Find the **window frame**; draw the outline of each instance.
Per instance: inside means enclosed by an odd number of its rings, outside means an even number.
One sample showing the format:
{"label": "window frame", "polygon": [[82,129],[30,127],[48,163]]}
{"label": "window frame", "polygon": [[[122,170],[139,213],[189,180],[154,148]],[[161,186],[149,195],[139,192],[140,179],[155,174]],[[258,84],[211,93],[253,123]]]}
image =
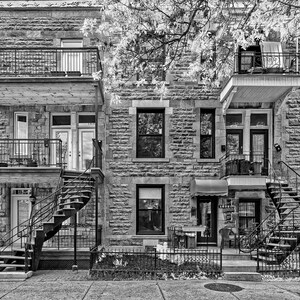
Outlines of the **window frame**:
{"label": "window frame", "polygon": [[[200,111],[200,130],[199,134],[200,140],[200,159],[215,159],[216,157],[216,146],[215,148],[216,142],[216,112],[214,108],[201,108]],[[205,113],[211,113],[213,117],[212,124],[212,134],[210,135],[202,135],[201,132],[201,115]],[[209,137],[211,136],[212,138],[212,156],[210,157],[202,157],[201,150],[202,137]]]}
{"label": "window frame", "polygon": [[[157,184],[138,184],[136,187],[136,234],[139,235],[164,235],[165,233],[165,185]],[[143,188],[160,188],[161,190],[161,209],[159,210],[147,209],[139,209],[139,202],[140,198],[139,197],[140,193],[140,189],[142,189]],[[139,212],[142,211],[161,211],[161,218],[162,230],[160,231],[152,231],[154,232],[149,231],[145,231],[139,230]]]}
{"label": "window frame", "polygon": [[[17,139],[28,139],[29,137],[29,127],[28,112],[15,112],[14,115],[14,138]],[[26,119],[26,131],[25,133],[26,137],[20,137],[19,130],[18,121],[18,117],[20,116],[25,117]]]}
{"label": "window frame", "polygon": [[[136,158],[152,159],[165,158],[165,109],[163,108],[139,108],[137,109],[136,128]],[[139,132],[139,114],[142,113],[161,113],[162,115],[162,132],[161,134],[149,135],[140,135]],[[159,157],[139,156],[139,137],[141,137],[142,136],[161,136],[161,143],[162,145],[161,156]]]}

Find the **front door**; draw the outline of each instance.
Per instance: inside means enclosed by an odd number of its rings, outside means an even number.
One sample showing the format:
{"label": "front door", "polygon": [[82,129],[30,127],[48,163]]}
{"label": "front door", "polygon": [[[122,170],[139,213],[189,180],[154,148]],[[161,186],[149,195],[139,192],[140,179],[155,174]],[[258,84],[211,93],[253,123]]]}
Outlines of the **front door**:
{"label": "front door", "polygon": [[199,227],[197,234],[197,244],[217,244],[217,197],[199,197],[197,201],[197,224]]}
{"label": "front door", "polygon": [[27,238],[25,230],[28,225],[28,221],[30,217],[31,207],[30,197],[31,193],[31,189],[25,188],[15,188],[11,190],[11,221],[12,237],[15,245],[21,246],[25,243]]}
{"label": "front door", "polygon": [[94,154],[93,151],[94,150],[93,145],[93,139],[95,135],[95,131],[92,127],[92,129],[79,129],[79,169],[81,170],[85,170],[89,168],[90,167],[90,163],[92,159]]}
{"label": "front door", "polygon": [[226,150],[228,154],[242,154],[243,152],[243,130],[241,129],[228,129],[226,132]]}
{"label": "front door", "polygon": [[64,167],[67,169],[72,169],[72,156],[71,133],[71,129],[53,129],[53,138],[56,139],[61,139],[62,141],[62,162],[60,160],[60,153],[58,152],[58,148],[54,149],[53,148],[52,155],[53,155],[52,160],[53,160],[52,164],[57,164],[62,163]]}
{"label": "front door", "polygon": [[239,234],[242,235],[247,235],[248,233],[253,231],[256,226],[260,223],[260,200],[258,199],[240,199],[239,202]]}
{"label": "front door", "polygon": [[268,165],[268,130],[266,129],[251,129],[250,132],[250,147],[251,161],[260,163],[262,166],[262,175],[267,175]]}

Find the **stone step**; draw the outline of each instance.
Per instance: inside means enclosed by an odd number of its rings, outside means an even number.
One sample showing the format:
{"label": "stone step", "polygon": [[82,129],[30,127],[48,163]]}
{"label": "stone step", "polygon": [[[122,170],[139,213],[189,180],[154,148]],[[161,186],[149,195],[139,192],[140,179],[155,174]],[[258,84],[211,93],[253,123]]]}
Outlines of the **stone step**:
{"label": "stone step", "polygon": [[227,260],[223,260],[222,262],[222,266],[223,272],[256,272],[257,264],[257,262],[253,260],[246,261],[244,260],[232,260],[234,261]]}
{"label": "stone step", "polygon": [[254,272],[224,272],[223,278],[224,280],[233,281],[249,281],[258,282],[262,281],[262,276],[260,273]]}
{"label": "stone step", "polygon": [[34,272],[30,271],[26,273],[23,271],[17,272],[19,271],[2,271],[4,272],[0,272],[0,281],[23,281],[29,278],[34,274],[32,273]]}

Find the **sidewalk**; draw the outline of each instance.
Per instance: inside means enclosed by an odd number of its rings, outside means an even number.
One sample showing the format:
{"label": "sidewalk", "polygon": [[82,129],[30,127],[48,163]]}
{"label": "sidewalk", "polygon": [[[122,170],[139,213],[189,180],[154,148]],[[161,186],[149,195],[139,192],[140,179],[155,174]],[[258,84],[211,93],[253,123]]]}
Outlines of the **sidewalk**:
{"label": "sidewalk", "polygon": [[[67,299],[86,300],[97,299],[104,300],[125,299],[158,300],[213,299],[235,300],[240,299],[271,300],[287,300],[300,299],[300,288],[299,281],[275,281],[255,282],[215,280],[157,281],[93,281],[88,279],[87,270],[75,272],[50,270],[52,271],[38,271],[30,278],[25,281],[5,282],[0,282],[0,299],[27,300],[46,300]],[[220,288],[224,291],[215,291]]]}

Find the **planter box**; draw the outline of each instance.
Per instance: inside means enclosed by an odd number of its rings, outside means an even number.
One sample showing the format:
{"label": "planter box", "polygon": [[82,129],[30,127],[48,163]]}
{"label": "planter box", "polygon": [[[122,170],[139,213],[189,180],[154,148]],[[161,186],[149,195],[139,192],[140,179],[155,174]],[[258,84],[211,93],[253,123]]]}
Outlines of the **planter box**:
{"label": "planter box", "polygon": [[0,167],[8,167],[8,163],[0,163]]}
{"label": "planter box", "polygon": [[63,71],[51,71],[51,76],[65,77],[66,73]]}

